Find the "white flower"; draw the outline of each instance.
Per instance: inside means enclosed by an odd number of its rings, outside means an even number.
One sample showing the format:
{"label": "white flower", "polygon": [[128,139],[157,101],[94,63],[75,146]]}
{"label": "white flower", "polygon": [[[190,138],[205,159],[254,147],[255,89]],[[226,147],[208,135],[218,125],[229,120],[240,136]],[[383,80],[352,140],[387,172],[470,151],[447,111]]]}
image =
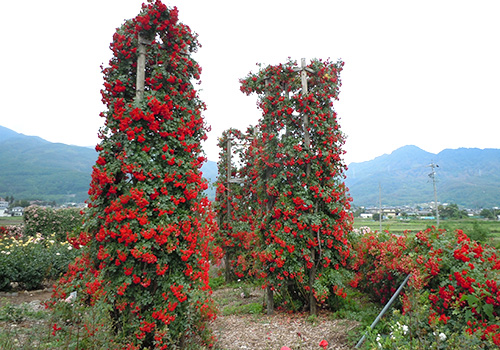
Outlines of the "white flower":
{"label": "white flower", "polygon": [[444,333],[440,333],[439,336],[439,337],[441,341],[445,341],[447,338],[445,334]]}
{"label": "white flower", "polygon": [[58,252],[55,254],[58,256],[61,254]]}
{"label": "white flower", "polygon": [[403,331],[405,334],[408,329],[409,328],[405,325],[401,325],[399,322],[395,322],[397,323],[393,326],[391,326],[391,329],[394,331],[403,330]]}

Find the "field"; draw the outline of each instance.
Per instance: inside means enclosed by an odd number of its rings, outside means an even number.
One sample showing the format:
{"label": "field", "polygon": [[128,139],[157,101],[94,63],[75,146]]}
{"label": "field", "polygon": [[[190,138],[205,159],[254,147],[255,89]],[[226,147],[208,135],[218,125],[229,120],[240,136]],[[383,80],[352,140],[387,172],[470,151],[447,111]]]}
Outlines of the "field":
{"label": "field", "polygon": [[23,217],[0,217],[0,226],[17,225],[22,224],[23,222]]}
{"label": "field", "polygon": [[[440,220],[439,228],[451,230],[461,229],[468,234],[474,230],[474,227],[485,230],[487,234],[484,242],[495,247],[500,248],[500,221],[470,218],[464,219],[447,220],[449,219]],[[368,219],[362,219],[358,217],[354,221],[354,228],[358,229],[361,227],[370,227],[372,231],[380,231],[380,226],[383,231],[388,231],[394,234],[402,234],[406,231],[411,232],[416,232],[427,229],[432,226],[436,226],[436,221],[432,220],[402,220],[395,218],[382,221],[381,227],[379,221]],[[23,223],[23,217],[0,217],[0,226],[18,225]]]}
{"label": "field", "polygon": [[[500,221],[486,220],[481,219],[467,218],[469,219],[444,220],[440,220],[439,228],[453,231],[459,229],[461,229],[469,235],[476,231],[483,231],[486,235],[485,239],[482,241],[492,246],[500,247]],[[436,221],[432,220],[410,220],[406,221],[395,218],[391,219],[383,220],[381,224],[381,230],[396,234],[402,234],[406,231],[414,233],[428,228],[432,226],[436,226]],[[369,219],[354,218],[354,228],[358,229],[361,227],[370,227],[372,231],[380,231],[380,222]]]}

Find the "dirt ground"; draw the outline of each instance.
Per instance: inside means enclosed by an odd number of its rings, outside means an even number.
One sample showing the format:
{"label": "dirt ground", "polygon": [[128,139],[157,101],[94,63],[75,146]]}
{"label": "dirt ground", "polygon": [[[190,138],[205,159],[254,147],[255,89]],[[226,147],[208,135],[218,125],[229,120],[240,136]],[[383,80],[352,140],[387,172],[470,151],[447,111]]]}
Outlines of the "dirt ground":
{"label": "dirt ground", "polygon": [[2,306],[7,302],[18,305],[24,303],[28,303],[35,302],[39,301],[40,303],[49,299],[52,293],[50,288],[45,289],[33,291],[24,291],[8,292],[10,293],[4,292],[0,292],[0,307]]}
{"label": "dirt ground", "polygon": [[[244,349],[253,350],[279,350],[282,346],[287,346],[293,350],[321,350],[319,343],[323,340],[328,341],[328,350],[339,349],[350,349],[347,340],[348,333],[359,325],[355,321],[332,319],[326,313],[321,313],[315,320],[308,319],[308,315],[303,313],[290,313],[277,311],[274,315],[268,316],[262,313],[250,314],[223,314],[223,310],[228,307],[262,303],[263,299],[262,291],[255,289],[244,295],[236,289],[222,289],[214,292],[214,298],[219,304],[220,314],[211,326],[217,338],[216,349],[231,350],[240,350]],[[7,302],[18,305],[24,303],[34,308],[40,308],[41,303],[50,298],[51,289],[26,292],[22,291],[11,293],[0,293],[0,307]]]}

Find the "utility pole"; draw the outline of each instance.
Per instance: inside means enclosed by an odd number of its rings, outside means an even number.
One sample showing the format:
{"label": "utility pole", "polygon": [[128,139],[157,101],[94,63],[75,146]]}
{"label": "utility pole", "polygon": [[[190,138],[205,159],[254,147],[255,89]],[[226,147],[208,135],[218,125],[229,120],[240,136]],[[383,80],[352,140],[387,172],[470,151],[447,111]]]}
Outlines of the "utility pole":
{"label": "utility pole", "polygon": [[437,223],[437,227],[439,227],[439,222],[440,222],[439,218],[438,203],[437,198],[436,179],[435,177],[436,173],[435,168],[439,167],[437,164],[433,163],[427,166],[432,168],[431,172],[429,175],[433,182],[434,196],[435,208],[435,212]]}
{"label": "utility pole", "polygon": [[379,232],[382,232],[382,216],[383,216],[381,200],[381,185],[379,181]]}

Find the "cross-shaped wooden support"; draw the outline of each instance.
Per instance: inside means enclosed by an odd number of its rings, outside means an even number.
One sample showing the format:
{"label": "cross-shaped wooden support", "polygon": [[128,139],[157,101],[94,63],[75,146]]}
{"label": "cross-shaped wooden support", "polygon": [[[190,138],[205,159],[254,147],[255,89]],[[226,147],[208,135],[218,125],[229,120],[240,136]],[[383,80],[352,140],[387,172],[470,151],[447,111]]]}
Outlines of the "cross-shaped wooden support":
{"label": "cross-shaped wooden support", "polygon": [[228,185],[227,188],[227,209],[228,221],[232,220],[231,219],[231,203],[229,199],[229,184],[233,183],[237,183],[239,184],[244,182],[244,179],[233,178],[232,175],[231,160],[232,162],[232,149],[231,151],[232,145],[232,141],[231,137],[228,137],[226,146],[227,150],[226,157],[227,166],[226,181]]}
{"label": "cross-shaped wooden support", "polygon": [[136,87],[136,101],[140,101],[144,98],[145,78],[145,73],[146,51],[146,45],[150,46],[153,41],[143,36],[140,32],[138,39],[138,49],[139,55],[137,61]]}

